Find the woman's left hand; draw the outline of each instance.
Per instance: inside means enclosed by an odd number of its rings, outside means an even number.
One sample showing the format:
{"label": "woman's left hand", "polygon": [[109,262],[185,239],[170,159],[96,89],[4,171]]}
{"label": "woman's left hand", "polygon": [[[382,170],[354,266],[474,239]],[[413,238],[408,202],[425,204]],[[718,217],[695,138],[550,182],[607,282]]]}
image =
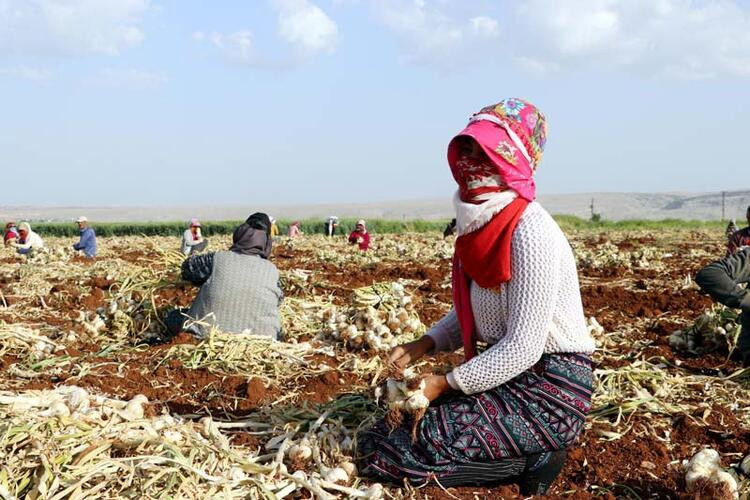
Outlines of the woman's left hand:
{"label": "woman's left hand", "polygon": [[423,392],[426,398],[432,401],[436,399],[451,388],[445,375],[428,375],[424,377],[426,384],[425,388]]}

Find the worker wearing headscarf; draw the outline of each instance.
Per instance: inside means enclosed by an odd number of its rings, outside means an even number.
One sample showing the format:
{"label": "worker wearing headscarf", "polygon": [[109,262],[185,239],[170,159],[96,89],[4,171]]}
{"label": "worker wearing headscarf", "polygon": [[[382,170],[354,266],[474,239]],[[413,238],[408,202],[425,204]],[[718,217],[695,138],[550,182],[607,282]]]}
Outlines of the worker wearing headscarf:
{"label": "worker wearing headscarf", "polygon": [[200,337],[206,336],[213,326],[223,332],[240,333],[245,332],[277,339],[281,331],[280,318],[278,309],[283,297],[279,282],[280,275],[276,267],[268,260],[271,254],[272,242],[270,235],[271,221],[265,213],[254,213],[234,231],[232,245],[229,250],[192,256],[184,261],[182,267],[182,278],[200,287],[197,297],[188,311],[174,310],[168,316],[166,322],[171,334],[186,331]]}
{"label": "worker wearing headscarf", "polygon": [[303,233],[300,228],[300,223],[299,221],[295,221],[289,226],[288,231],[288,236],[291,238],[295,238],[301,236]]}
{"label": "worker wearing headscarf", "polygon": [[[534,105],[519,99],[507,99],[473,114],[467,126],[448,145],[448,163],[459,188],[454,197],[457,232],[452,277],[454,309],[417,341],[393,349],[389,361],[402,368],[429,352],[453,351],[463,346],[466,360],[446,375],[426,375],[424,394],[431,402],[445,394],[441,402],[428,408],[412,440],[410,423],[392,430],[384,420],[360,437],[365,472],[386,481],[423,483],[434,480],[443,486],[495,484],[513,477],[519,483],[524,496],[543,494],[562,468],[566,451],[583,429],[592,391],[591,354],[595,347],[585,324],[574,255],[564,234],[548,213],[535,200],[536,189],[533,176],[540,162],[546,138],[546,118]],[[477,340],[489,345],[482,353],[477,350]]]}
{"label": "worker wearing headscarf", "polygon": [[16,249],[17,253],[24,255],[31,255],[34,251],[44,247],[44,243],[41,237],[35,232],[31,228],[30,224],[27,222],[22,222],[18,227],[19,238],[13,243],[10,244]]}
{"label": "worker wearing headscarf", "polygon": [[331,237],[335,235],[338,227],[338,216],[329,216],[325,222],[324,229],[325,235]]}
{"label": "worker wearing headscarf", "polygon": [[203,237],[200,221],[196,218],[192,218],[189,222],[188,227],[183,234],[181,242],[181,250],[184,255],[188,256],[205,250],[208,245],[208,239]]}
{"label": "worker wearing headscarf", "polygon": [[348,240],[350,244],[358,244],[359,249],[366,252],[369,248],[371,240],[370,235],[366,228],[366,222],[363,218],[357,221],[356,226],[349,236]]}
{"label": "worker wearing headscarf", "polygon": [[15,242],[19,237],[18,233],[18,229],[16,225],[15,221],[10,221],[6,223],[4,235],[4,245],[8,246]]}

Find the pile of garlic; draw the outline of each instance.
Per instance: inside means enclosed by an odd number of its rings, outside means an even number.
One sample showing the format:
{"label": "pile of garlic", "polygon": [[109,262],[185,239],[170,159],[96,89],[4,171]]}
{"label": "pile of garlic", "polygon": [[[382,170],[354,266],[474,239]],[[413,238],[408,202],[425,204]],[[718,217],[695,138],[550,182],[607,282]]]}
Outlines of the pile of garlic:
{"label": "pile of garlic", "polygon": [[45,359],[51,356],[56,352],[64,349],[50,338],[36,330],[31,329],[17,324],[8,324],[0,321],[0,346],[2,346],[5,352],[9,352],[17,356],[22,357],[29,356],[35,360],[40,360]]}
{"label": "pile of garlic", "polygon": [[402,284],[398,282],[383,282],[360,288],[354,290],[354,306],[361,308],[370,306],[380,309],[390,310],[398,308],[404,308],[410,305],[412,301]]}
{"label": "pile of garlic", "polygon": [[[312,490],[317,486],[338,491],[345,494],[349,498],[363,498],[373,500],[382,499],[384,492],[383,486],[376,482],[365,489],[351,488],[358,475],[358,471],[350,456],[354,453],[354,433],[339,423],[322,423],[328,415],[324,414],[318,420],[302,438],[292,442],[289,437],[283,435],[272,440],[265,446],[268,451],[278,450],[284,454],[285,464],[280,465],[282,472],[293,471],[292,476],[310,485]],[[336,464],[331,466],[326,464]]]}
{"label": "pile of garlic", "polygon": [[142,419],[144,415],[143,405],[148,402],[148,397],[138,394],[129,401],[124,401],[91,394],[85,389],[75,386],[60,386],[52,390],[36,391],[22,394],[0,393],[0,404],[12,413],[32,413],[42,417],[72,417],[91,422],[107,422],[111,424],[120,421],[130,421]]}
{"label": "pile of garlic", "polygon": [[731,349],[736,343],[741,327],[734,312],[724,308],[716,308],[701,315],[694,324],[684,329],[675,331],[668,339],[670,346],[675,350],[698,356],[724,349]]}
{"label": "pile of garlic", "polygon": [[139,303],[128,294],[111,298],[105,307],[100,307],[95,311],[80,311],[74,321],[82,326],[84,330],[90,337],[95,338],[105,333],[112,340],[124,338],[133,333],[142,330],[147,318],[143,311],[138,310]]}
{"label": "pile of garlic", "polygon": [[663,267],[663,254],[657,248],[645,246],[632,250],[622,250],[612,243],[607,241],[592,248],[590,248],[580,243],[574,243],[574,252],[580,268],[601,269],[612,267],[622,267],[628,269],[634,268],[649,269],[655,269]]}
{"label": "pile of garlic", "polygon": [[686,470],[686,489],[688,493],[704,494],[713,498],[724,500],[738,499],[738,486],[737,479],[730,473],[721,468],[719,453],[712,449],[707,448],[698,452],[685,464]]}
{"label": "pile of garlic", "polygon": [[385,394],[386,406],[387,404],[386,422],[391,429],[401,426],[404,421],[405,414],[412,417],[412,437],[415,438],[418,424],[425,414],[430,402],[423,392],[426,386],[426,381],[408,367],[398,379],[394,378],[387,378],[384,391],[382,386],[375,389],[375,397],[378,402]]}
{"label": "pile of garlic", "polygon": [[335,307],[324,309],[321,314],[322,327],[318,340],[331,339],[343,343],[351,349],[367,349],[375,351],[387,351],[400,344],[415,337],[424,331],[424,326],[412,306],[411,299],[405,292],[403,286],[398,283],[388,284],[393,295],[376,294],[370,291],[355,290],[355,305],[347,310],[340,313]]}
{"label": "pile of garlic", "polygon": [[54,262],[64,262],[70,260],[70,258],[78,253],[70,247],[65,246],[63,247],[46,247],[34,249],[31,253],[25,255],[28,261],[37,264],[50,264]]}

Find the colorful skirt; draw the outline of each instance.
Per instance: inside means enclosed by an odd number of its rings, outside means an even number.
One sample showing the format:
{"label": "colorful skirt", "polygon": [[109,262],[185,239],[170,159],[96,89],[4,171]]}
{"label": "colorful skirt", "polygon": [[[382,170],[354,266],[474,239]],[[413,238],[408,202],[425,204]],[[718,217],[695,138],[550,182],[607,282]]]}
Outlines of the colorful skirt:
{"label": "colorful skirt", "polygon": [[581,354],[545,354],[534,366],[501,386],[478,394],[449,396],[435,401],[418,426],[416,440],[412,438],[410,421],[391,431],[382,420],[359,436],[359,454],[365,468],[363,472],[382,481],[401,482],[406,479],[419,484],[436,480],[445,486],[485,484],[517,475],[529,466],[527,458],[536,461],[532,468],[540,467],[552,452],[569,447],[581,432],[590,406],[592,387],[592,366],[589,356]]}

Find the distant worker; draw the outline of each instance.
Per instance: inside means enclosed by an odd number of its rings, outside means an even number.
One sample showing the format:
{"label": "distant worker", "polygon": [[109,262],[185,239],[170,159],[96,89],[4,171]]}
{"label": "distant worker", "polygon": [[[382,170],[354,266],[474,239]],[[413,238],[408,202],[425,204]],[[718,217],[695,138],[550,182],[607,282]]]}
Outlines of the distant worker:
{"label": "distant worker", "polygon": [[19,237],[15,242],[11,244],[19,254],[26,255],[32,254],[34,250],[44,248],[44,243],[41,237],[36,232],[32,231],[29,223],[23,222],[18,227],[18,231]]}
{"label": "distant worker", "polygon": [[443,235],[444,239],[450,236],[453,236],[456,230],[456,225],[457,223],[456,218],[453,218],[448,224],[444,230]]}
{"label": "distant worker", "polygon": [[704,267],[697,273],[695,280],[702,290],[718,302],[728,307],[741,309],[741,330],[737,340],[736,352],[745,367],[750,366],[750,290],[746,287],[750,280],[750,247],[747,246],[723,258]]}
{"label": "distant worker", "polygon": [[192,218],[189,222],[189,227],[183,232],[181,249],[182,253],[187,256],[205,250],[208,244],[208,239],[202,236],[201,225],[200,221],[196,218]]}
{"label": "distant worker", "polygon": [[289,226],[288,231],[288,236],[292,238],[300,237],[303,233],[300,228],[300,223],[299,221],[295,221]]}
{"label": "distant worker", "polygon": [[13,243],[16,242],[19,236],[17,227],[15,221],[9,221],[5,227],[4,238],[4,242],[5,246],[9,246]]}
{"label": "distant worker", "polygon": [[339,220],[337,216],[329,216],[325,223],[325,235],[330,237],[334,236],[338,227],[338,220]]}
{"label": "distant worker", "polygon": [[79,242],[73,245],[74,250],[82,251],[85,256],[89,258],[93,258],[96,257],[97,251],[97,242],[94,229],[89,225],[87,217],[81,215],[76,221],[80,234]]}
{"label": "distant worker", "polygon": [[276,223],[276,219],[274,218],[270,218],[271,224],[270,236],[273,238],[279,236],[280,232],[278,227]]}
{"label": "distant worker", "polygon": [[234,231],[232,245],[229,250],[191,256],[182,263],[182,278],[201,288],[189,310],[175,309],[169,312],[166,318],[167,328],[172,336],[184,331],[200,338],[204,338],[214,326],[224,333],[250,333],[278,339],[281,329],[279,309],[283,294],[279,284],[280,274],[276,267],[268,260],[271,254],[270,219],[264,213],[255,213]]}
{"label": "distant worker", "polygon": [[748,227],[734,231],[728,242],[727,255],[734,254],[744,247],[750,246],[750,205],[746,212],[746,218],[748,223]]}
{"label": "distant worker", "polygon": [[357,222],[355,229],[349,236],[348,240],[350,244],[358,244],[360,250],[364,251],[368,250],[371,242],[370,235],[366,228],[366,224],[365,220],[361,219]]}

